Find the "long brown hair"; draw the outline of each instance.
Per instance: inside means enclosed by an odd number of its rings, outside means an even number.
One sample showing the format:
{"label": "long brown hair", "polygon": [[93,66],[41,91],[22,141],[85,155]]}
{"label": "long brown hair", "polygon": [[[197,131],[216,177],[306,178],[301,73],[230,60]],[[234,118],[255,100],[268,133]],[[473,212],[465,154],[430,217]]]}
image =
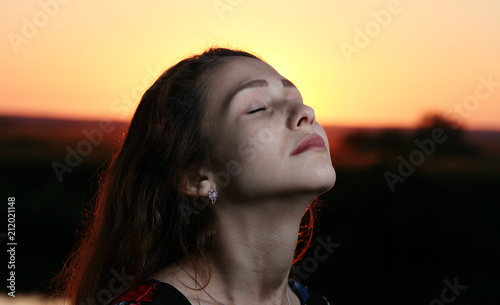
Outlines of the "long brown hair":
{"label": "long brown hair", "polygon": [[[183,60],[167,70],[144,94],[130,124],[127,135],[120,150],[113,158],[100,183],[96,204],[87,231],[80,244],[71,255],[61,276],[64,282],[64,290],[72,304],[80,304],[90,297],[102,303],[109,303],[125,291],[145,280],[155,272],[185,256],[202,256],[210,244],[215,231],[214,216],[209,208],[199,209],[186,219],[185,209],[199,207],[201,198],[189,197],[181,191],[180,184],[185,177],[193,176],[202,165],[210,168],[211,147],[203,121],[209,90],[208,81],[214,71],[230,56],[243,56],[261,60],[256,56],[242,51],[219,48],[211,48],[203,53]],[[311,225],[314,220],[314,209],[309,208],[303,220],[300,247],[296,252],[296,258],[301,256],[311,241]],[[122,287],[116,288],[118,284],[110,285],[114,278],[114,282],[121,281]]]}

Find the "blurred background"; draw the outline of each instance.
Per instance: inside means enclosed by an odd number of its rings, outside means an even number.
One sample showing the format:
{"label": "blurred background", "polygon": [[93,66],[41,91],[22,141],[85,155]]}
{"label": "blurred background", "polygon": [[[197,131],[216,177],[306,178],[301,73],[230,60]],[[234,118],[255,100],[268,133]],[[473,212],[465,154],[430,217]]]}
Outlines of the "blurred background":
{"label": "blurred background", "polygon": [[[213,46],[240,48],[260,55],[283,75],[294,82],[328,134],[337,183],[332,190],[324,194],[318,237],[337,244],[325,260],[314,257],[315,243],[307,259],[298,264],[301,274],[298,279],[328,297],[333,304],[498,304],[500,300],[500,86],[500,3],[496,1],[449,0],[439,1],[384,0],[360,1],[274,1],[214,0],[101,3],[77,0],[0,1],[0,140],[0,192],[3,203],[2,218],[7,219],[7,197],[16,197],[16,299],[7,297],[7,285],[2,285],[0,303],[37,304],[48,301],[50,281],[59,271],[84,227],[85,214],[91,209],[101,170],[120,144],[142,94],[164,70],[185,57]],[[0,231],[2,254],[1,274],[7,277],[7,221]]]}

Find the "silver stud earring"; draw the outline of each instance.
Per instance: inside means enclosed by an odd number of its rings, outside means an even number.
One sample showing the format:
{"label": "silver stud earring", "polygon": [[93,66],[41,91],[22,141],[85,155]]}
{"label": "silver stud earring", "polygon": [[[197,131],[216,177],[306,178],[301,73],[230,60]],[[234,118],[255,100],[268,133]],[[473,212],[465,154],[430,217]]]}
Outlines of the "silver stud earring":
{"label": "silver stud earring", "polygon": [[211,188],[208,195],[212,205],[216,202],[218,194],[217,190],[215,188]]}

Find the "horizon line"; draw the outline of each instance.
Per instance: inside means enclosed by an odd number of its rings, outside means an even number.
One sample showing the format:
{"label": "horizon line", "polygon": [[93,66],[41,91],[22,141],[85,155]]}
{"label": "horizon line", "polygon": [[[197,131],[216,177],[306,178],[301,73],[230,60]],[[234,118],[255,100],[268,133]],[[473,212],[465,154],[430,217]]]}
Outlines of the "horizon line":
{"label": "horizon line", "polygon": [[[41,115],[36,115],[13,113],[0,113],[0,119],[4,118],[21,119],[33,119],[61,121],[84,122],[98,122],[104,119],[114,122],[128,124],[132,118],[128,119],[110,118],[87,117],[67,116],[47,115],[39,114]],[[337,123],[322,123],[321,127],[330,127],[360,129],[393,129],[410,130],[419,128],[421,126],[410,126],[391,124],[381,125],[383,124],[373,124]],[[473,131],[500,132],[500,127],[489,127],[485,126],[477,128],[472,128],[465,126],[461,126],[464,131]]]}

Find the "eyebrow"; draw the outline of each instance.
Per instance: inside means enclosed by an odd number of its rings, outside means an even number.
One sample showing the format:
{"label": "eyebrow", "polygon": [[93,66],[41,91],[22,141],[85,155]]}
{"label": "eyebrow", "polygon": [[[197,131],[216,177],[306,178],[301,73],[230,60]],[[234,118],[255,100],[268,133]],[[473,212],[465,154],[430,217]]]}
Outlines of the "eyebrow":
{"label": "eyebrow", "polygon": [[[241,91],[247,89],[251,88],[255,88],[268,87],[269,85],[267,81],[263,79],[255,79],[257,80],[252,80],[245,83],[241,85],[231,94],[227,97],[224,103],[224,108],[226,108],[235,95]],[[281,82],[284,88],[295,88],[297,89],[295,85],[290,81],[287,79],[281,79]]]}

